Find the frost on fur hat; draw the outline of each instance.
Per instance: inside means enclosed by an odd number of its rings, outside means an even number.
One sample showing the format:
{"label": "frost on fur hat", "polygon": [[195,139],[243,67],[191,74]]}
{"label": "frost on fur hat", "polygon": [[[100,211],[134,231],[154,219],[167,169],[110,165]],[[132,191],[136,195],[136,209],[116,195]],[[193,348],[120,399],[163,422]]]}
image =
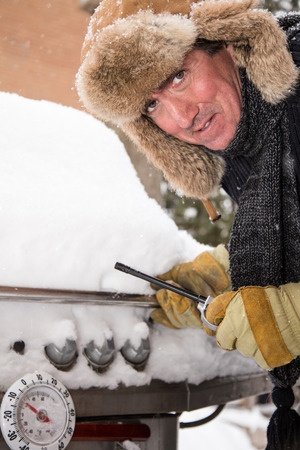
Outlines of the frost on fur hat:
{"label": "frost on fur hat", "polygon": [[223,173],[223,159],[206,152],[202,147],[185,143],[166,134],[143,115],[144,107],[151,93],[174,72],[180,69],[185,56],[192,47],[198,37],[212,41],[224,41],[233,46],[237,63],[246,69],[248,76],[260,91],[265,100],[274,103],[278,102],[285,98],[297,80],[298,72],[286,47],[285,35],[271,14],[264,10],[253,9],[256,5],[256,0],[208,0],[196,3],[186,0],[103,0],[92,17],[83,48],[83,61],[77,76],[77,87],[79,95],[87,110],[101,120],[119,125],[146,155],[155,166],[162,170],[171,185],[182,190],[186,195],[202,199],[207,198],[218,185]]}

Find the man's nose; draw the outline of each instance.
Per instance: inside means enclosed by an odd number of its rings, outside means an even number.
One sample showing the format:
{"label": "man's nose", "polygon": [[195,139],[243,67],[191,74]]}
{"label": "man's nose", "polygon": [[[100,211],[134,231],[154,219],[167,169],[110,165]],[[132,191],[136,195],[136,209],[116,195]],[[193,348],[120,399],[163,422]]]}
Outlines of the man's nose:
{"label": "man's nose", "polygon": [[194,120],[198,113],[198,109],[197,105],[190,100],[186,100],[181,98],[179,99],[173,99],[168,103],[168,110],[170,115],[176,122],[181,128],[187,129],[193,126]]}

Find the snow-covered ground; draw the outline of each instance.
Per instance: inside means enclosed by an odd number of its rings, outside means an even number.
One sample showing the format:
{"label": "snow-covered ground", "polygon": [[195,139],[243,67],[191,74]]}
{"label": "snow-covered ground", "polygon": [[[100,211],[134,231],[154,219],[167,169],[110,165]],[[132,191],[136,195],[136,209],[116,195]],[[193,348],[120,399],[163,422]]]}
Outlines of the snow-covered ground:
{"label": "snow-covered ground", "polygon": [[[263,416],[258,406],[251,409],[243,409],[239,406],[234,407],[230,403],[214,420],[204,425],[195,428],[181,429],[179,433],[179,450],[199,450],[199,448],[208,448],[211,450],[237,450],[253,450],[259,448],[264,448],[266,443],[262,435],[260,437],[260,447],[255,446],[255,442],[251,442],[250,435],[254,435],[258,432],[264,435],[268,422],[267,418]],[[200,410],[181,414],[181,420],[186,422],[197,420],[201,418],[206,417],[213,412],[214,407],[209,407]]]}
{"label": "snow-covered ground", "polygon": [[[192,239],[186,232],[180,231],[159,205],[147,196],[120,141],[112,131],[86,113],[45,101],[36,101],[23,98],[14,94],[0,93],[1,152],[0,183],[0,285],[19,287],[75,289],[93,291],[110,291],[151,295],[152,291],[147,283],[114,270],[115,261],[119,261],[152,275],[161,273],[176,263],[194,258],[204,247]],[[218,376],[250,373],[257,370],[255,364],[234,352],[228,353],[217,348],[213,340],[200,330],[172,330],[156,325],[150,327],[147,321],[149,309],[126,307],[54,305],[43,305],[0,302],[0,387],[5,388],[17,378],[30,371],[43,370],[55,375],[69,388],[104,386],[114,388],[121,382],[127,385],[140,385],[148,383],[154,378],[170,382],[186,380],[195,383]],[[151,353],[146,369],[139,373],[126,363],[119,351],[107,372],[100,375],[92,371],[82,354],[84,346],[93,339],[97,346],[113,336],[118,351],[129,337],[136,347],[147,335],[150,339]],[[60,372],[51,365],[44,353],[44,346],[51,342],[62,347],[67,338],[75,340],[79,351],[77,362],[69,372]],[[15,340],[23,340],[26,344],[24,356],[12,351],[11,346]]]}

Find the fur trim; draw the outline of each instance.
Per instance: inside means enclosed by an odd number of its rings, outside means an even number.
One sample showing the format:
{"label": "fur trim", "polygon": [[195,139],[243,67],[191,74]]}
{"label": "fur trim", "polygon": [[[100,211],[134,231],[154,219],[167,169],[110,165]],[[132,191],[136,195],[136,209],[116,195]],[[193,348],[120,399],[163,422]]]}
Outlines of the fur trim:
{"label": "fur trim", "polygon": [[233,45],[237,62],[241,67],[245,67],[248,77],[258,89],[266,101],[275,104],[287,97],[296,86],[299,73],[287,48],[286,37],[285,33],[278,25],[272,14],[264,10],[258,10],[250,9],[256,6],[256,0],[243,0],[238,2],[208,1],[195,5],[192,11],[191,18],[197,26],[199,35],[207,40],[221,40]]}
{"label": "fur trim", "polygon": [[124,131],[144,153],[154,166],[161,170],[173,188],[179,188],[186,195],[190,197],[203,199],[207,198],[213,194],[220,182],[224,171],[224,159],[207,153],[199,146],[189,144],[172,137],[161,130],[149,119],[142,116],[133,122],[129,123],[124,126]]}
{"label": "fur trim", "polygon": [[191,48],[197,36],[197,29],[191,20],[179,15],[162,14],[156,15],[148,11],[143,11],[126,19],[120,19],[112,25],[105,28],[100,34],[94,45],[87,54],[79,70],[77,80],[77,89],[86,108],[100,119],[113,122],[119,125],[137,118],[143,113],[145,104],[152,92],[171,74],[180,67],[186,54]]}
{"label": "fur trim", "polygon": [[[105,0],[104,6],[100,6],[91,24],[85,46],[88,50],[77,75],[77,89],[86,109],[101,120],[112,122],[120,126],[146,155],[153,164],[161,169],[170,183],[192,197],[207,198],[218,184],[222,176],[223,168],[220,158],[204,151],[199,147],[184,143],[164,133],[148,119],[142,116],[145,103],[153,91],[174,72],[179,69],[186,54],[192,47],[198,36],[209,40],[223,40],[233,46],[237,64],[246,68],[247,75],[260,91],[265,100],[271,103],[278,103],[290,94],[298,79],[298,72],[287,49],[285,35],[271,14],[264,10],[255,10],[256,0],[208,0],[190,5],[190,17],[176,14],[169,8],[169,1],[139,0],[134,4],[128,0],[130,8],[126,10],[125,0],[122,11],[116,7],[108,18],[103,7],[113,0]],[[189,6],[189,1],[181,0],[184,14]],[[181,1],[174,0],[177,9]],[[148,4],[154,11],[146,10]]]}

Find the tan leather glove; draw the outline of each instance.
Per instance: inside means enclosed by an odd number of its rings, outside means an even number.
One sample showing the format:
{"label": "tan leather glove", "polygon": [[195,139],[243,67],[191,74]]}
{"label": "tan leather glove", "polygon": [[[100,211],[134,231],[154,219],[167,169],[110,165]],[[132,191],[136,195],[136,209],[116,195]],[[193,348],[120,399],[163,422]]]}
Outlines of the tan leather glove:
{"label": "tan leather glove", "polygon": [[[230,284],[230,279],[228,274],[229,264],[228,253],[223,245],[220,245],[210,252],[205,252],[196,257],[192,262],[185,263],[174,266],[170,271],[158,276],[161,280],[172,281],[179,285],[200,295],[206,296],[210,295],[215,296],[229,288]],[[161,289],[156,293],[156,297],[162,309],[154,310],[151,314],[151,318],[155,321],[171,328],[202,327],[199,310],[197,310],[196,303],[184,297],[165,289]]]}
{"label": "tan leather glove", "polygon": [[156,293],[156,297],[161,307],[161,308],[152,311],[151,316],[152,320],[165,326],[171,328],[202,328],[202,324],[199,311],[197,309],[197,305],[195,302],[166,289],[161,289]]}
{"label": "tan leather glove", "polygon": [[[261,368],[269,370],[287,364],[295,358],[300,355],[300,283],[289,283],[278,288],[274,287],[244,287],[235,292],[227,292],[218,296],[207,308],[206,317],[208,321],[217,325],[216,339],[219,346],[226,350],[236,349],[245,356],[253,358]],[[209,330],[205,329],[209,335],[213,333]]]}

